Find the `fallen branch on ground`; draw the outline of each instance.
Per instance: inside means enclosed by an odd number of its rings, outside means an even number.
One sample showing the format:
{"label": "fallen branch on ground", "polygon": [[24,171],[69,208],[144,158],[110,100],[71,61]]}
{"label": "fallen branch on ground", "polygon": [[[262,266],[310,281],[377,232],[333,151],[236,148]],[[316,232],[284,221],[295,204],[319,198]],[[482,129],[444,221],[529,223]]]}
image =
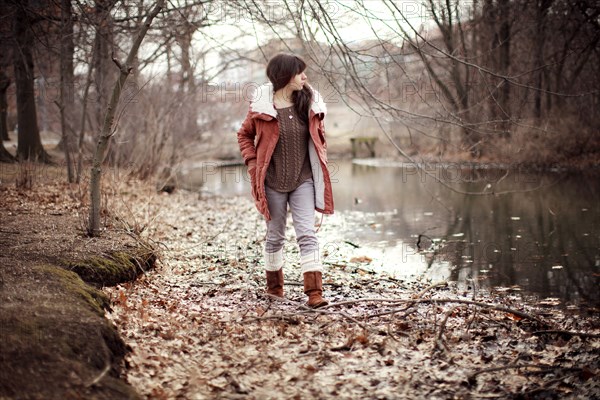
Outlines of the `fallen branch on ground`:
{"label": "fallen branch on ground", "polygon": [[600,334],[588,333],[583,332],[579,332],[560,330],[540,330],[542,331],[537,331],[533,332],[533,335],[552,334],[556,334],[572,336],[576,336],[584,338],[600,338]]}

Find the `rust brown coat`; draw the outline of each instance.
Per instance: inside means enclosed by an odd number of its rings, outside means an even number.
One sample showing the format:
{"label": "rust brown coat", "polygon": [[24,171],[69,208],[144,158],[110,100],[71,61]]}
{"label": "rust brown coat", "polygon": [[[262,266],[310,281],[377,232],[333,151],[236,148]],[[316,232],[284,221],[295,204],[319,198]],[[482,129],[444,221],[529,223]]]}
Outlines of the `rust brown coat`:
{"label": "rust brown coat", "polygon": [[[275,147],[279,138],[279,131],[276,117],[277,113],[272,102],[273,96],[273,88],[271,84],[267,84],[258,87],[251,100],[248,113],[237,134],[240,151],[245,162],[251,179],[252,193],[257,209],[267,220],[271,220],[265,190],[265,177]],[[327,147],[324,128],[324,118],[327,112],[326,106],[318,92],[313,89],[314,99],[309,112],[309,154],[315,189],[315,210],[325,214],[333,214],[334,208],[332,190],[329,172],[327,168]]]}

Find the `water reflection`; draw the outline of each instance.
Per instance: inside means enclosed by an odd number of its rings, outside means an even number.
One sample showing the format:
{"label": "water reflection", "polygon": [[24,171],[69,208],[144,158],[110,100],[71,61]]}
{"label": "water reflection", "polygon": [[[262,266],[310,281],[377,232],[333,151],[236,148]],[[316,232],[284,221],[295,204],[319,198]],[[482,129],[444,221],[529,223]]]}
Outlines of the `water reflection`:
{"label": "water reflection", "polygon": [[[424,275],[433,279],[444,278],[491,287],[519,289],[543,298],[555,297],[566,303],[586,303],[596,305],[600,304],[600,209],[598,205],[600,182],[597,178],[568,174],[539,174],[516,171],[508,174],[500,169],[482,170],[463,165],[427,166],[427,171],[461,191],[521,191],[516,193],[502,195],[470,196],[452,191],[412,166],[378,167],[354,164],[349,161],[330,161],[330,167],[337,215],[325,219],[324,231],[329,242],[344,243],[348,241],[361,247],[344,246],[348,254],[373,258],[368,267],[385,270],[399,278]],[[221,169],[204,166],[185,175],[185,184],[193,188],[204,182],[203,190],[223,195],[250,195],[244,167],[228,167]],[[346,221],[336,233],[326,231],[327,223],[336,225],[342,217]],[[424,250],[435,250],[435,257],[432,252],[419,252],[418,247]]]}

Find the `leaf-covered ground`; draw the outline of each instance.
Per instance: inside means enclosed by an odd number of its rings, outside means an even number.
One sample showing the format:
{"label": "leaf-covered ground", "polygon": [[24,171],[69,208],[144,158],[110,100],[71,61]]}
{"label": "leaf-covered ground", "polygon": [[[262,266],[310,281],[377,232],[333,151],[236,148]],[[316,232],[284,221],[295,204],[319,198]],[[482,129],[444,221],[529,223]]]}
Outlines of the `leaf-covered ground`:
{"label": "leaf-covered ground", "polygon": [[[333,304],[317,311],[306,309],[291,220],[288,229],[285,300],[274,300],[264,294],[264,273],[261,257],[265,230],[264,223],[248,198],[199,198],[193,194],[180,192],[170,195],[139,197],[126,199],[132,211],[132,228],[143,229],[163,250],[159,267],[135,282],[105,289],[112,299],[114,311],[109,315],[132,350],[127,359],[127,379],[142,395],[153,399],[254,398],[258,399],[349,398],[389,399],[398,398],[458,399],[475,398],[592,398],[600,396],[600,359],[599,322],[597,316],[568,315],[557,309],[524,305],[517,297],[499,297],[473,292],[455,284],[420,281],[404,282],[368,270],[368,257],[343,257],[328,267],[325,274],[325,295]],[[324,220],[324,227],[318,234],[323,242],[344,222],[343,215]],[[568,331],[559,334],[542,331]]]}

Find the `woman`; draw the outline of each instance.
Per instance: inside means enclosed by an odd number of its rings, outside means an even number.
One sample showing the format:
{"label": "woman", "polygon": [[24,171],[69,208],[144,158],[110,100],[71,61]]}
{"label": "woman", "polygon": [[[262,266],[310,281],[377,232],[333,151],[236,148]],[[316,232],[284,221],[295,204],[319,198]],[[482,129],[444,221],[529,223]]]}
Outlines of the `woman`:
{"label": "woman", "polygon": [[315,234],[314,223],[315,210],[325,214],[333,214],[333,197],[327,165],[326,146],[323,120],[326,113],[326,106],[319,94],[306,83],[306,64],[299,56],[281,53],[269,60],[266,71],[270,83],[258,87],[251,100],[248,114],[237,134],[239,146],[251,179],[252,193],[257,208],[266,219],[267,231],[264,253],[267,287],[267,293],[283,298],[283,271],[284,259],[283,250],[288,203],[291,210],[298,243],[300,248],[304,287],[304,291],[308,296],[308,306],[315,308],[329,304],[322,296],[322,267],[318,241]]}

